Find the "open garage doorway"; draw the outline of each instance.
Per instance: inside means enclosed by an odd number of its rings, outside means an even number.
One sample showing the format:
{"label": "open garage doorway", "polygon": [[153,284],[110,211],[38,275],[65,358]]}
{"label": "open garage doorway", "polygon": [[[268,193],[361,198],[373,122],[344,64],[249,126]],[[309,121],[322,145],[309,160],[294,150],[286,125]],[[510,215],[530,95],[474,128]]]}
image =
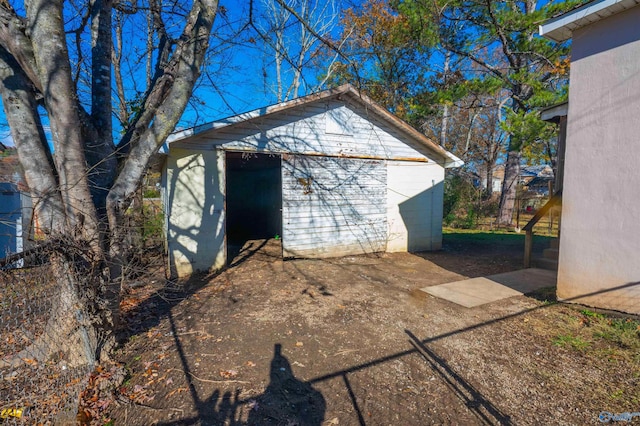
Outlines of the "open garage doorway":
{"label": "open garage doorway", "polygon": [[226,212],[227,258],[229,264],[238,263],[238,259],[251,254],[269,244],[268,252],[281,257],[282,211],[281,156],[271,154],[244,153],[227,151],[226,156]]}

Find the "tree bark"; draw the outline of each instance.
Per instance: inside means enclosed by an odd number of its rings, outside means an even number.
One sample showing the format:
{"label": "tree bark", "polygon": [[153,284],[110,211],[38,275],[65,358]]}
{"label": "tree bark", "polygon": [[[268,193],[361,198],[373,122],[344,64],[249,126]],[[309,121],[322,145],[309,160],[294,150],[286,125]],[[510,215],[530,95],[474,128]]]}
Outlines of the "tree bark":
{"label": "tree bark", "polygon": [[67,229],[82,233],[82,237],[90,244],[96,253],[101,252],[98,220],[87,180],[87,171],[82,126],[77,107],[77,99],[75,95],[75,87],[72,78],[63,20],[63,1],[34,0],[28,4],[27,14],[39,79],[42,84],[45,105],[50,121],[56,155],[54,159],[58,177],[59,188],[65,207]]}
{"label": "tree bark", "polygon": [[485,163],[486,165],[486,182],[485,199],[489,199],[492,196],[493,192],[493,177],[494,165],[489,163]]}
{"label": "tree bark", "polygon": [[505,165],[504,177],[499,207],[498,222],[499,224],[508,225],[512,225],[513,212],[517,195],[517,189],[520,172],[521,154],[519,150],[510,150],[508,153]]}
{"label": "tree bark", "polygon": [[0,93],[2,97],[4,110],[25,176],[26,181],[31,191],[35,213],[39,229],[50,234],[58,234],[63,231],[65,216],[63,203],[58,190],[57,178],[53,170],[53,159],[46,143],[46,139],[40,118],[37,112],[36,94],[28,78],[22,71],[19,65],[5,49],[0,46]]}

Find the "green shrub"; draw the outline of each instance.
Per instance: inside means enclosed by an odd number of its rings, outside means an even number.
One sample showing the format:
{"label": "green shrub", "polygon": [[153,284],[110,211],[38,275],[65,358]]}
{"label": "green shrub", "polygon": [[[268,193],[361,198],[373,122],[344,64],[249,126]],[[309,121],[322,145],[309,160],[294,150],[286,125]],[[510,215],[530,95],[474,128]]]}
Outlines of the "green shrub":
{"label": "green shrub", "polygon": [[148,188],[144,190],[143,194],[143,198],[159,198],[160,196],[160,191],[157,189],[152,188]]}
{"label": "green shrub", "polygon": [[475,187],[467,177],[459,175],[448,175],[445,180],[443,207],[443,221],[445,225],[456,228],[473,229],[477,227],[482,213],[482,207],[481,190]]}

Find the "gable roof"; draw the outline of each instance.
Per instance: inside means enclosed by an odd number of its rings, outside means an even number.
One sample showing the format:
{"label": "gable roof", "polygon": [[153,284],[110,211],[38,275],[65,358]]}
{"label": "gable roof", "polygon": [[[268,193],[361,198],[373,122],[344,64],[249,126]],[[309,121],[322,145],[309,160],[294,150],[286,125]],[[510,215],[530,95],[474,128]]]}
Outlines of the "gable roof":
{"label": "gable roof", "polygon": [[574,30],[599,21],[605,18],[626,10],[630,9],[640,4],[640,0],[602,0],[589,3],[583,6],[559,16],[539,26],[539,33],[540,35],[557,42],[562,42],[571,38]]}
{"label": "gable roof", "polygon": [[332,98],[346,100],[359,104],[387,124],[391,126],[407,137],[409,146],[449,168],[462,166],[464,162],[400,119],[395,116],[349,84],[346,84],[338,87],[288,101],[258,109],[174,133],[167,138],[167,143],[161,148],[160,153],[168,153],[168,145],[179,141],[188,143],[188,139],[197,136],[206,136],[207,133],[212,132],[240,123],[249,122],[266,116],[285,111],[315,102],[327,100]]}

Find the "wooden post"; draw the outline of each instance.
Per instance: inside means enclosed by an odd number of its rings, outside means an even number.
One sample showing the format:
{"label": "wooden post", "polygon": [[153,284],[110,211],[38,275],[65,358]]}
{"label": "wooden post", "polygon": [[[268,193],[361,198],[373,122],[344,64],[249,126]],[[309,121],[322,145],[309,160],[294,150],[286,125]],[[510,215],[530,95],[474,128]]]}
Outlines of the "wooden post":
{"label": "wooden post", "polygon": [[[553,221],[553,209],[549,209],[549,218],[548,235],[550,236],[552,235]],[[553,196],[553,181],[549,180],[548,183],[549,201]]]}
{"label": "wooden post", "polygon": [[528,229],[526,230],[525,239],[524,262],[524,268],[529,268],[531,267],[531,263],[533,243],[533,234],[532,230]]}

